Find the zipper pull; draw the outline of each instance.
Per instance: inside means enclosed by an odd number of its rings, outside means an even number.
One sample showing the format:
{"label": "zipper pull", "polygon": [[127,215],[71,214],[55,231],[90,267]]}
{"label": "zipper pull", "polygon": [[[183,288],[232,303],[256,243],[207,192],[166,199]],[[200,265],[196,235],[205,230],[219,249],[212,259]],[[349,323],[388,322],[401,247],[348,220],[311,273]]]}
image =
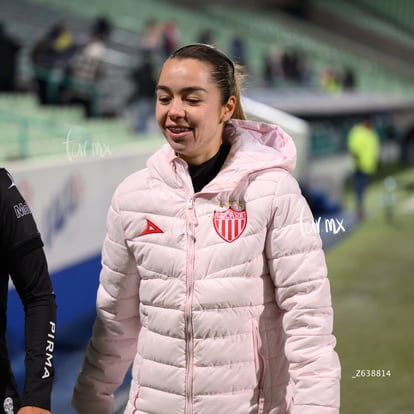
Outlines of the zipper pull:
{"label": "zipper pull", "polygon": [[187,204],[187,209],[190,222],[193,225],[192,228],[191,232],[193,237],[195,237],[194,227],[198,225],[198,222],[195,210],[194,203],[195,205],[195,201],[194,197],[189,198]]}

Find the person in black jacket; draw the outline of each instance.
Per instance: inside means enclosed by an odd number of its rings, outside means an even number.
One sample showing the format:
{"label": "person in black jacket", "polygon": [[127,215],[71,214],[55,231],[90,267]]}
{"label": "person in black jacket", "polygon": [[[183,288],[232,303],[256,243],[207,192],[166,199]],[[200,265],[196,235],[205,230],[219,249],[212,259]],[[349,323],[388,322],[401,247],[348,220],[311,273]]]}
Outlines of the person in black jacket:
{"label": "person in black jacket", "polygon": [[[51,407],[51,394],[54,375],[54,346],[56,330],[56,303],[43,246],[42,240],[31,212],[26,202],[18,190],[12,177],[7,170],[0,168],[0,414],[49,414]],[[9,283],[9,275],[23,303],[25,314],[25,365],[26,373],[23,391],[20,396],[11,367],[6,341],[6,312]]]}
{"label": "person in black jacket", "polygon": [[7,33],[2,22],[0,22],[0,63],[1,61],[0,70],[0,92],[12,92],[16,91],[17,60],[19,51],[22,48],[20,42],[11,35]]}

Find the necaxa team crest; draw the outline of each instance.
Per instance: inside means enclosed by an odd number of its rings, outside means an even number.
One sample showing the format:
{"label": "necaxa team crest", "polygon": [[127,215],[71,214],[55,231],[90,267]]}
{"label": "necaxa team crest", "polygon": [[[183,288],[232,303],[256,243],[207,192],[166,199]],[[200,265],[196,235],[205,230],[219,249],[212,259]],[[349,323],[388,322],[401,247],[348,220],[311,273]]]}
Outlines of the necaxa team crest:
{"label": "necaxa team crest", "polygon": [[246,227],[247,221],[247,214],[246,210],[236,211],[231,207],[224,211],[214,211],[213,221],[215,230],[222,239],[230,243],[234,241],[240,237]]}

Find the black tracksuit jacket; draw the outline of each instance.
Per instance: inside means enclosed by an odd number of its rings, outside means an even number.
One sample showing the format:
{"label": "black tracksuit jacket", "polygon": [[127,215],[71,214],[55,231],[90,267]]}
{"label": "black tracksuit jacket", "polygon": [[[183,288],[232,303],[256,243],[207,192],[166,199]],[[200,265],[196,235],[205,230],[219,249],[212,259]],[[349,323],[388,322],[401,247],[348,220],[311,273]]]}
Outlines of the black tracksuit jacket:
{"label": "black tracksuit jacket", "polygon": [[[56,328],[56,307],[55,298],[43,248],[43,243],[30,210],[15,184],[12,177],[5,169],[1,168],[0,173],[0,414],[17,413],[20,406],[34,406],[50,410],[52,385],[54,377],[54,363],[53,359]],[[25,313],[25,367],[26,371],[24,387],[20,396],[11,369],[6,340],[6,314],[9,278],[10,276],[22,302]]]}

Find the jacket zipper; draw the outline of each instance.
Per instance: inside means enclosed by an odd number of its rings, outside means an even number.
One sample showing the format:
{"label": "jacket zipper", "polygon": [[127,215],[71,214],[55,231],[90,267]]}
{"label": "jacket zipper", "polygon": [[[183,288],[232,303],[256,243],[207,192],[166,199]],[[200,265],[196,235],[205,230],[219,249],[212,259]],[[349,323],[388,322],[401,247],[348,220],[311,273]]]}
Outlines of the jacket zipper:
{"label": "jacket zipper", "polygon": [[192,309],[194,289],[194,272],[195,250],[195,229],[197,222],[194,206],[194,198],[189,198],[187,210],[188,211],[187,230],[187,251],[188,253],[186,269],[186,291],[185,314],[185,332],[186,354],[186,378],[185,401],[185,414],[193,414],[193,372],[194,368],[193,364],[194,344],[192,321]]}
{"label": "jacket zipper", "polygon": [[260,334],[258,323],[254,318],[253,323],[253,335],[254,339],[255,361],[256,365],[259,371],[258,390],[259,388],[258,403],[258,414],[263,414],[264,410],[264,381],[265,361],[263,356],[260,350],[262,344]]}

